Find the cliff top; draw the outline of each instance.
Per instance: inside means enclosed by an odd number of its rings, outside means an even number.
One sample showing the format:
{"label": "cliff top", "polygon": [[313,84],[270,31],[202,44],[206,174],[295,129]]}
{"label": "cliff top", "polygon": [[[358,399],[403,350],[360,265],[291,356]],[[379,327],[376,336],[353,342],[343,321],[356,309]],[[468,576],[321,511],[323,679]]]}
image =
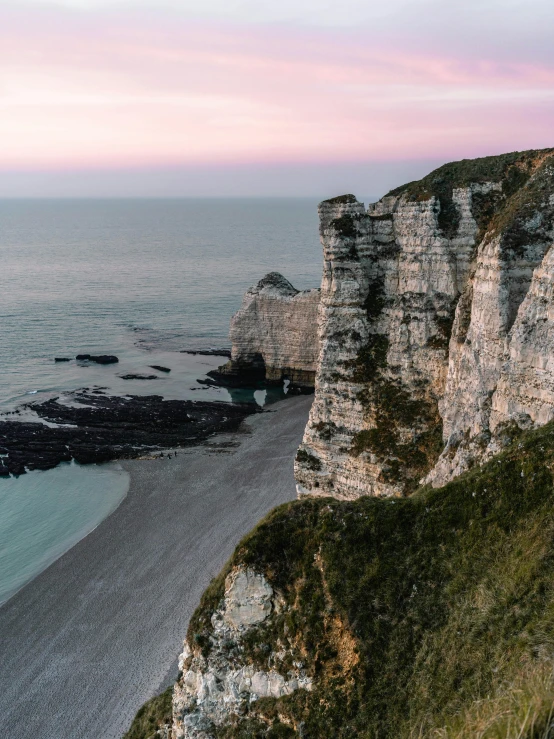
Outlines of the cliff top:
{"label": "cliff top", "polygon": [[356,196],[352,194],[346,194],[335,197],[322,201],[321,205],[327,204],[329,205],[352,204],[357,202]]}
{"label": "cliff top", "polygon": [[255,286],[251,287],[248,292],[256,294],[269,291],[273,292],[275,291],[283,295],[289,295],[294,296],[299,292],[284,276],[277,272],[272,272],[267,274],[262,278],[258,282]]}
{"label": "cliff top", "polygon": [[407,183],[390,191],[387,196],[405,195],[412,200],[427,200],[434,195],[439,196],[447,189],[466,187],[473,183],[502,182],[504,195],[509,196],[523,185],[538,166],[547,158],[554,154],[554,148],[513,152],[501,155],[462,160],[445,164],[430,173],[420,180]]}
{"label": "cliff top", "polygon": [[448,163],[433,171],[420,180],[408,183],[390,191],[385,197],[401,196],[409,201],[427,201],[435,197],[440,204],[438,224],[444,235],[451,238],[456,235],[459,223],[459,213],[454,203],[453,189],[492,183],[497,186],[490,191],[482,190],[473,194],[473,214],[479,226],[478,242],[482,239],[489,230],[491,235],[509,232],[507,241],[514,242],[516,248],[526,241],[530,243],[535,235],[529,235],[525,224],[538,209],[546,213],[550,207],[544,196],[552,192],[554,148],[531,150]]}

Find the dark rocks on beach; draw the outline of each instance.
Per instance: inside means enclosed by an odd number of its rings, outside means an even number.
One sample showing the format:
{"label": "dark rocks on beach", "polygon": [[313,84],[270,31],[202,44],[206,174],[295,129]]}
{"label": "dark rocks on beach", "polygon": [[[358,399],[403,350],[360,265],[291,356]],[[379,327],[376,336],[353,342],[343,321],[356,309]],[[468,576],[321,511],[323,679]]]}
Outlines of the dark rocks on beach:
{"label": "dark rocks on beach", "polygon": [[225,364],[207,373],[208,379],[206,384],[212,384],[230,388],[247,388],[252,387],[263,388],[267,386],[265,365],[260,356],[259,361],[245,362],[235,362],[231,360]]}
{"label": "dark rocks on beach", "polygon": [[119,361],[118,357],[114,355],[99,355],[81,354],[76,356],[76,360],[81,361],[89,361],[104,365],[118,363]]}
{"label": "dark rocks on beach", "polygon": [[60,357],[56,357],[55,360],[55,362],[67,362],[71,361],[70,358]]}
{"label": "dark rocks on beach", "polygon": [[311,395],[315,393],[315,387],[291,385],[291,383],[287,391],[287,395]]}
{"label": "dark rocks on beach", "polygon": [[180,354],[182,353],[193,355],[212,356],[224,356],[230,359],[231,355],[231,350],[226,348],[216,348],[218,349],[196,350],[181,350]]}
{"label": "dark rocks on beach", "polygon": [[254,404],[237,404],[182,400],[165,400],[160,396],[129,396],[125,397],[101,396],[82,391],[74,394],[74,405],[63,405],[55,399],[26,406],[48,422],[62,425],[51,427],[38,423],[0,421],[0,475],[4,469],[15,476],[34,469],[46,470],[73,459],[82,464],[104,462],[125,458],[134,458],[162,449],[197,445],[216,432],[236,430],[246,416],[260,411]]}
{"label": "dark rocks on beach", "polygon": [[150,365],[151,368],[157,370],[161,372],[167,373],[171,372],[171,369],[163,366],[157,365]]}
{"label": "dark rocks on beach", "polygon": [[314,393],[315,373],[311,371],[300,370],[295,368],[267,368],[262,356],[258,354],[250,357],[248,361],[242,360],[230,360],[225,364],[207,373],[207,380],[196,380],[202,384],[223,387],[230,389],[268,389],[282,387],[288,379],[288,393],[295,394],[310,394]]}
{"label": "dark rocks on beach", "polygon": [[158,376],[154,375],[137,374],[129,373],[131,374],[119,375],[120,378],[126,380],[153,380],[158,379]]}

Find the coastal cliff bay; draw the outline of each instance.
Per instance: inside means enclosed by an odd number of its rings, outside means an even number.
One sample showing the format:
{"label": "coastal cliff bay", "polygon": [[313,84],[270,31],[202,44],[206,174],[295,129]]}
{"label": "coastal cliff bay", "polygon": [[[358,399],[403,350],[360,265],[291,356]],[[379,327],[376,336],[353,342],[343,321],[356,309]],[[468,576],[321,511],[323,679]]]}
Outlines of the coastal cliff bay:
{"label": "coastal cliff bay", "polygon": [[[300,293],[274,272],[249,291],[231,326],[232,358],[219,374],[255,376],[261,381],[309,380],[313,371],[315,395],[304,437],[294,462],[299,500],[276,509],[240,544],[222,573],[211,583],[190,623],[174,690],[141,709],[126,739],[164,736],[173,739],[369,737],[554,737],[554,587],[554,364],[554,148],[446,164],[422,179],[394,190],[367,209],[350,194],[323,202],[319,208],[324,260],[321,292]],[[317,337],[310,339],[309,310],[316,316]]]}

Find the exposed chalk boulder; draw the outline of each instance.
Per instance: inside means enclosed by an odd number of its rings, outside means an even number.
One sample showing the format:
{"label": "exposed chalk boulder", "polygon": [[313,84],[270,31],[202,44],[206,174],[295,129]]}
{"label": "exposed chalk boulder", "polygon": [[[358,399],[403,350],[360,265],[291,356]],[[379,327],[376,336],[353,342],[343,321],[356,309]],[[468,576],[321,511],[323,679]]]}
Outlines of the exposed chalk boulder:
{"label": "exposed chalk boulder", "polygon": [[237,567],[226,577],[224,598],[211,615],[211,634],[208,644],[199,644],[187,639],[178,664],[182,676],[175,685],[173,701],[173,739],[213,739],[216,730],[235,716],[243,715],[250,704],[263,697],[279,698],[300,688],[311,689],[311,679],[298,668],[285,676],[275,669],[262,670],[249,658],[244,648],[244,640],[251,629],[261,626],[279,606],[278,598],[265,577],[249,568]]}

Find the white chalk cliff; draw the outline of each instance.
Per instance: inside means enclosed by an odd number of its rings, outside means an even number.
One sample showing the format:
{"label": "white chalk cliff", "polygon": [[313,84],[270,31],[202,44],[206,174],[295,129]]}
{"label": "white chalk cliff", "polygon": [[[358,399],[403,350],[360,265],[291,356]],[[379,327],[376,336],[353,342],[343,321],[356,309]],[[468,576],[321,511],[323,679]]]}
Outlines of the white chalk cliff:
{"label": "white chalk cliff", "polygon": [[279,698],[300,688],[311,690],[311,679],[300,669],[296,668],[285,676],[276,669],[260,670],[245,653],[245,641],[250,630],[263,624],[272,614],[279,610],[279,598],[263,575],[243,567],[234,570],[226,577],[224,597],[211,616],[211,633],[208,644],[200,645],[192,640],[185,641],[184,650],[179,659],[179,666],[182,676],[175,685],[173,696],[173,739],[211,739],[218,727],[228,722],[231,717],[243,715],[249,704],[263,697]]}
{"label": "white chalk cliff", "polygon": [[367,209],[352,196],[343,196],[320,204],[321,238],[325,255],[319,318],[319,354],[314,403],[295,467],[299,495],[329,495],[348,500],[364,495],[388,496],[409,493],[423,478],[437,487],[500,449],[515,428],[544,423],[554,416],[552,273],[554,230],[554,151],[543,150],[447,164],[420,181],[400,188]]}
{"label": "white chalk cliff", "polygon": [[212,376],[227,384],[280,383],[286,377],[301,388],[315,385],[315,400],[295,465],[298,495],[328,495],[349,500],[364,495],[406,495],[424,480],[437,487],[499,450],[516,429],[543,423],[554,415],[551,295],[554,230],[554,150],[542,150],[452,163],[392,192],[367,209],[350,194],[320,203],[320,230],[324,260],[321,290],[298,291],[279,273],[271,273],[246,292],[241,308],[231,321],[232,358]]}
{"label": "white chalk cliff", "polygon": [[318,357],[317,329],[320,289],[298,291],[279,273],[273,272],[268,274],[246,292],[240,309],[231,319],[230,336],[232,343],[231,360],[217,371],[209,374],[224,384],[237,385],[260,381],[268,383],[278,383],[286,379],[298,387],[313,387]]}

